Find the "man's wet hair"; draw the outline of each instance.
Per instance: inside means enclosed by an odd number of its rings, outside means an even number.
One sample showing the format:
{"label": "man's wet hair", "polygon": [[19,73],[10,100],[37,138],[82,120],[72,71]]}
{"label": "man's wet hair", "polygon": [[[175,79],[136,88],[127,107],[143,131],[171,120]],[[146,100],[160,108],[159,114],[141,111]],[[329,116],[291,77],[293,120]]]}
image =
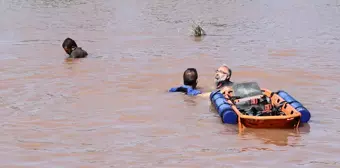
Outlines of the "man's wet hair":
{"label": "man's wet hair", "polygon": [[197,84],[198,74],[196,69],[194,68],[189,68],[185,70],[183,76],[184,85],[188,85],[193,87],[194,88],[195,88]]}
{"label": "man's wet hair", "polygon": [[62,44],[62,47],[65,48],[70,49],[78,47],[75,41],[72,39],[68,37],[69,38],[66,38]]}

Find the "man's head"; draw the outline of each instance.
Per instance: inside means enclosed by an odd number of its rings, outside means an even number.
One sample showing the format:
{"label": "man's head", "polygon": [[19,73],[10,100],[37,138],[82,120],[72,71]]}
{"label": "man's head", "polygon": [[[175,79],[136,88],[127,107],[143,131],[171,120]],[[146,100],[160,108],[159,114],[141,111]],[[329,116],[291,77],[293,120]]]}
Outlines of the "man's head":
{"label": "man's head", "polygon": [[66,38],[62,44],[62,46],[66,53],[70,55],[73,49],[76,48],[77,48],[77,44],[76,43],[73,39],[69,38]]}
{"label": "man's head", "polygon": [[196,69],[194,68],[189,68],[185,70],[183,76],[184,85],[188,85],[194,87],[192,88],[196,88],[197,84],[198,74]]}
{"label": "man's head", "polygon": [[215,76],[215,82],[216,86],[218,86],[225,82],[229,82],[231,77],[232,73],[231,69],[227,66],[225,65],[220,66],[216,71]]}

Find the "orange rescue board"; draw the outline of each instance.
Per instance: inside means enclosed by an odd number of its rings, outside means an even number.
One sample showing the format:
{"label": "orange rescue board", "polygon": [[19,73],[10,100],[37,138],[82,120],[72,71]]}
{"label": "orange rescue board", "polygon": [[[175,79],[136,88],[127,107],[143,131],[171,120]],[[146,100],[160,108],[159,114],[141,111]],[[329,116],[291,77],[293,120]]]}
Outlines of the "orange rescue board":
{"label": "orange rescue board", "polygon": [[[240,112],[237,108],[234,103],[233,103],[229,100],[227,100],[238,117],[238,124],[240,128],[248,127],[251,128],[296,128],[298,127],[300,123],[301,113],[299,112],[289,104],[288,103],[284,103],[281,108],[281,111],[285,113],[285,115],[273,116],[254,116],[246,115]],[[270,102],[272,106],[279,107],[281,102],[285,102],[283,98],[267,89],[261,88],[263,95],[264,95],[270,98]],[[237,99],[233,102],[239,102],[243,100]]]}

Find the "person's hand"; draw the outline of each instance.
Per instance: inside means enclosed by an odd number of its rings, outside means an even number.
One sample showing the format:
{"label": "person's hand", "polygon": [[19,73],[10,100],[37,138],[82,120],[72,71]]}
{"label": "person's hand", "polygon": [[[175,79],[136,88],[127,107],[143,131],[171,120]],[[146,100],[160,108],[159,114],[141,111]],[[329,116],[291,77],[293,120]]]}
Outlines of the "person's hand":
{"label": "person's hand", "polygon": [[232,96],[232,94],[233,92],[231,87],[224,87],[221,89],[221,93],[227,98],[233,97]]}

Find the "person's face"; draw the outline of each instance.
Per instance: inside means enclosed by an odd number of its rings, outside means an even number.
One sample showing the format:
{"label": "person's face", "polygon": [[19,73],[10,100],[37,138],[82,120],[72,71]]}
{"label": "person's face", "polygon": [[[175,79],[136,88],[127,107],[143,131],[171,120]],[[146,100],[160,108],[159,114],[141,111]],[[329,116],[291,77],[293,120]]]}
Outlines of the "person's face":
{"label": "person's face", "polygon": [[66,53],[70,55],[71,54],[71,50],[65,47],[64,50]]}
{"label": "person's face", "polygon": [[224,81],[229,78],[228,70],[229,69],[223,66],[221,67],[220,67],[216,70],[215,77],[215,83],[218,83]]}

